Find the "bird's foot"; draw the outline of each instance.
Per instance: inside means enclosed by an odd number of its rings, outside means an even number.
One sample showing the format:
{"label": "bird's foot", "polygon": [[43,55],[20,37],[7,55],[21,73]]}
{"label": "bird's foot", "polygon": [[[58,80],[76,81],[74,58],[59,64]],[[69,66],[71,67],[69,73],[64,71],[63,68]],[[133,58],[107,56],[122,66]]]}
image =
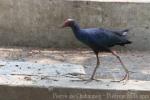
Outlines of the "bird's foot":
{"label": "bird's foot", "polygon": [[127,72],[134,73],[138,73],[134,71],[129,71]]}
{"label": "bird's foot", "polygon": [[97,81],[98,82],[102,80],[100,79],[95,78],[91,78],[87,80],[86,80],[85,84],[86,84],[93,81]]}
{"label": "bird's foot", "polygon": [[98,81],[96,82],[102,81],[100,79],[92,78],[87,78],[79,77],[79,80],[70,80],[74,82],[77,81],[81,81],[81,82],[85,81],[85,83],[88,83],[94,81]]}
{"label": "bird's foot", "polygon": [[120,80],[115,81],[117,80],[110,81],[113,82],[122,82],[123,81],[125,85],[129,79],[129,73],[127,72],[125,76]]}

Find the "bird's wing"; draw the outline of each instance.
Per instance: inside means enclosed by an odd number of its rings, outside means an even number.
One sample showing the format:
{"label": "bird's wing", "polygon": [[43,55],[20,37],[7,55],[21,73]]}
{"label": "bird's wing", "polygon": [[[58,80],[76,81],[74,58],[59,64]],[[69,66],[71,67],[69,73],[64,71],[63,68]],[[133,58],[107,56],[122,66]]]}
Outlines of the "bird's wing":
{"label": "bird's wing", "polygon": [[111,39],[112,38],[111,35],[110,31],[109,33],[104,30],[100,29],[96,28],[98,29],[90,29],[86,30],[87,39],[90,44],[96,45],[102,47],[108,46],[108,45],[113,43]]}
{"label": "bird's wing", "polygon": [[125,37],[122,37],[121,33],[115,33],[108,30],[102,29],[94,29],[90,31],[89,32],[89,40],[93,42],[93,43],[97,45],[102,46],[108,47],[113,46],[117,44],[121,44],[126,42],[127,41]]}

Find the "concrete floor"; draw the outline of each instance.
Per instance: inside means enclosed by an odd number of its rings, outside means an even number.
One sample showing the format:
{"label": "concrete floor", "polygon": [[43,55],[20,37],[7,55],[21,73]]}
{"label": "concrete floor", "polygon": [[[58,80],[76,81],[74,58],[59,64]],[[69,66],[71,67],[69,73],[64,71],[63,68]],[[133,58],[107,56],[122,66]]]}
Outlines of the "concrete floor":
{"label": "concrete floor", "polygon": [[[11,61],[24,61],[37,63],[44,64],[58,64],[63,62],[68,63],[84,65],[86,73],[85,77],[90,77],[91,74],[94,68],[96,63],[96,59],[95,56],[92,51],[84,50],[64,50],[46,49],[26,48],[0,48],[0,60]],[[148,52],[141,52],[135,51],[137,52],[124,52],[118,53],[129,70],[133,72],[133,73],[130,74],[130,79],[133,80],[137,80],[150,81],[150,53]],[[96,77],[99,78],[106,79],[119,80],[125,74],[120,64],[116,58],[110,54],[108,53],[102,53],[100,54],[99,54],[101,62],[101,64],[98,70],[97,71]]]}
{"label": "concrete floor", "polygon": [[108,53],[103,53],[99,54],[101,62],[100,68],[97,71],[96,77],[101,79],[101,81],[93,81],[88,83],[81,81],[70,81],[73,80],[79,80],[77,76],[68,75],[68,73],[84,73],[83,65],[87,74],[82,77],[90,77],[91,74],[95,66],[96,60],[95,56],[92,51],[84,50],[65,50],[47,49],[25,48],[0,48],[0,100],[44,100],[103,100],[150,100],[150,86],[149,88],[150,80],[150,52],[120,52],[118,53],[121,57],[123,61],[130,71],[133,71],[130,76],[131,76],[130,80],[125,84],[122,82],[111,82],[111,80],[119,80],[124,75],[124,71],[115,57]]}
{"label": "concrete floor", "polygon": [[[103,2],[130,2],[143,3],[149,3],[150,1],[150,0],[76,0],[79,1],[90,1]],[[66,0],[69,1],[77,1],[75,0]]]}

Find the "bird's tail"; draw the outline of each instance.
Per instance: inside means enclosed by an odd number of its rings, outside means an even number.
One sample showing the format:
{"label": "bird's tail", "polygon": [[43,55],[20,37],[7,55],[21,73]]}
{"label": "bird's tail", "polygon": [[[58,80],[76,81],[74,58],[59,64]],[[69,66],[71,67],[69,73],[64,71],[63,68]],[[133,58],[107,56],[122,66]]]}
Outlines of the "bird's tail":
{"label": "bird's tail", "polygon": [[131,44],[132,42],[133,41],[126,40],[120,43],[118,43],[118,45],[123,46],[125,46],[127,44]]}
{"label": "bird's tail", "polygon": [[124,38],[124,40],[120,45],[124,46],[126,44],[131,44],[133,42],[129,40],[128,39],[127,33],[131,30],[129,29],[124,29],[126,30],[122,30],[122,35]]}
{"label": "bird's tail", "polygon": [[122,30],[122,32],[121,32],[123,36],[126,36],[127,34],[130,30],[131,29],[124,29],[126,30]]}
{"label": "bird's tail", "polygon": [[131,44],[133,42],[129,40],[125,43],[127,44]]}
{"label": "bird's tail", "polygon": [[131,30],[129,29],[126,29],[122,30],[122,32],[129,32]]}

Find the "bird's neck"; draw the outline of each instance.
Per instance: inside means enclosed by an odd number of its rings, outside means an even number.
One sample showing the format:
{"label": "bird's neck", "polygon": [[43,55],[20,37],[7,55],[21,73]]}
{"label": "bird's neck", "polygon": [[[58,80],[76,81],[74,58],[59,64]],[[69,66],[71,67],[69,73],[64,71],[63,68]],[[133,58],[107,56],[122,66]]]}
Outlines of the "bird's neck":
{"label": "bird's neck", "polygon": [[74,24],[71,25],[71,27],[75,35],[79,34],[80,28],[80,27],[75,21]]}

